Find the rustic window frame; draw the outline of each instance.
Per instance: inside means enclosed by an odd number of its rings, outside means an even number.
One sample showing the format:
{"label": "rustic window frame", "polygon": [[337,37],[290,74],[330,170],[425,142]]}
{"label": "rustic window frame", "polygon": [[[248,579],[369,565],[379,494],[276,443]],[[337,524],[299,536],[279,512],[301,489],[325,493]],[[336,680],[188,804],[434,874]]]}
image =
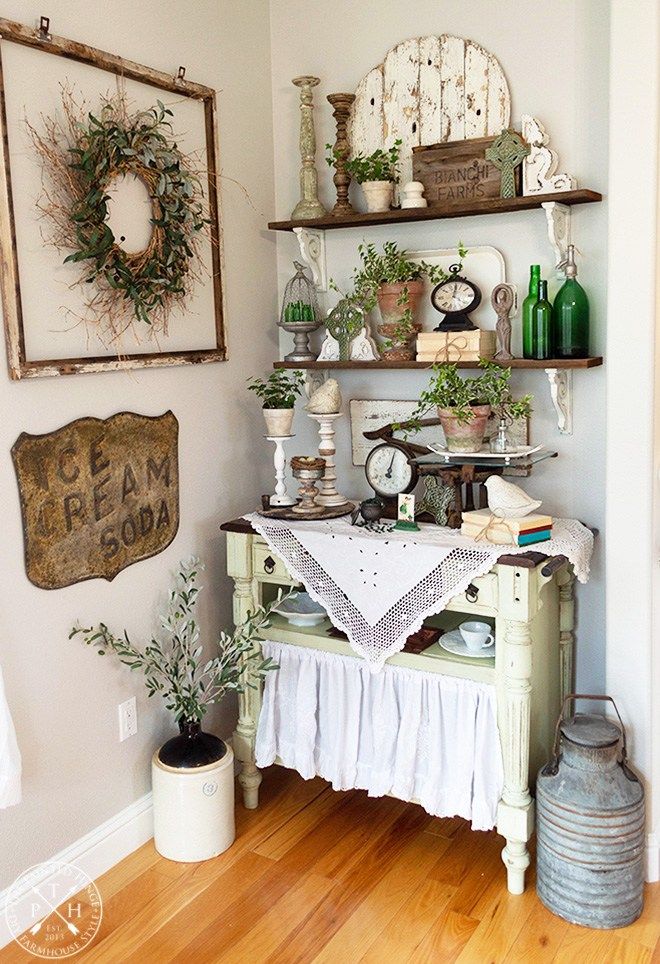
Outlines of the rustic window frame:
{"label": "rustic window frame", "polygon": [[[44,17],[39,28],[34,29],[0,17],[0,256],[1,260],[0,283],[9,373],[13,380],[25,378],[217,362],[227,360],[222,279],[222,233],[217,182],[219,168],[217,144],[217,107],[215,89],[185,80],[185,70],[180,67],[176,77],[93,47],[50,34],[48,20]],[[43,360],[29,360],[26,355],[18,254],[12,191],[2,52],[4,42],[15,43],[91,66],[127,79],[134,80],[160,90],[199,100],[203,103],[205,129],[207,182],[211,245],[211,273],[213,288],[215,324],[215,347],[207,349],[129,353],[121,356],[103,355],[78,358],[69,357]]]}

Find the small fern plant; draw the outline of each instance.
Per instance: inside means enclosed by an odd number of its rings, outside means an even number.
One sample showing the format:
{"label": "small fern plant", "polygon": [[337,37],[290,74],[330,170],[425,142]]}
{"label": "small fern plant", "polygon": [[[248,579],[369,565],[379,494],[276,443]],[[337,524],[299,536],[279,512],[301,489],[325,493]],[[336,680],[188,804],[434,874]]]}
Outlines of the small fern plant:
{"label": "small fern plant", "polygon": [[218,702],[229,692],[243,693],[247,687],[256,688],[258,682],[270,671],[279,668],[271,658],[264,659],[258,644],[259,633],[267,624],[271,611],[284,597],[280,594],[274,602],[258,608],[231,634],[221,631],[214,655],[203,663],[199,627],[195,617],[195,610],[201,588],[197,584],[200,560],[194,559],[181,563],[175,585],[170,593],[167,610],[161,618],[163,640],[153,637],[142,649],[131,641],[125,629],[121,635],[115,635],[104,622],[93,628],[73,627],[68,639],[80,636],[87,645],[95,646],[100,656],[112,652],[132,671],[143,671],[149,698],[159,693],[181,729],[187,724],[201,722],[209,707]]}

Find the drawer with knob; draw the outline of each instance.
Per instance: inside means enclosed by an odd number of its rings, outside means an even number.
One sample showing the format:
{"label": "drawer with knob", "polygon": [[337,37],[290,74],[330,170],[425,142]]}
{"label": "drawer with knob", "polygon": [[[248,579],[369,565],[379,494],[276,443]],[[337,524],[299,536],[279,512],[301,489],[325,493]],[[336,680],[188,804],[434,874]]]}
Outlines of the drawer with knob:
{"label": "drawer with knob", "polygon": [[296,580],[292,580],[284,564],[272,551],[266,544],[260,544],[258,543],[252,546],[252,560],[254,577],[263,581],[270,581],[278,583],[283,583],[294,584]]}

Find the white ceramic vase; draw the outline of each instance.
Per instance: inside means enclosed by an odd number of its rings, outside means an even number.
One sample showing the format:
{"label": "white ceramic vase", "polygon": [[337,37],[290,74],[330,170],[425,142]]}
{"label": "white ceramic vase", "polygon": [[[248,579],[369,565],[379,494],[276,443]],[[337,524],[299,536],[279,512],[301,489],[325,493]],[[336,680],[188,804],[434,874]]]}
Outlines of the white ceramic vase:
{"label": "white ceramic vase", "polygon": [[363,191],[369,213],[384,212],[390,209],[393,199],[393,181],[369,181],[363,182],[361,186]]}
{"label": "white ceramic vase", "polygon": [[267,432],[266,433],[268,437],[286,437],[291,435],[294,412],[294,408],[274,409],[264,408],[263,412],[266,423]]}
{"label": "white ceramic vase", "polygon": [[225,755],[219,760],[206,766],[182,768],[168,766],[159,759],[157,750],[152,759],[152,775],[154,822],[154,842],[157,852],[167,859],[182,862],[197,862],[213,858],[228,849],[235,839],[234,800],[234,756],[231,748],[227,746]]}

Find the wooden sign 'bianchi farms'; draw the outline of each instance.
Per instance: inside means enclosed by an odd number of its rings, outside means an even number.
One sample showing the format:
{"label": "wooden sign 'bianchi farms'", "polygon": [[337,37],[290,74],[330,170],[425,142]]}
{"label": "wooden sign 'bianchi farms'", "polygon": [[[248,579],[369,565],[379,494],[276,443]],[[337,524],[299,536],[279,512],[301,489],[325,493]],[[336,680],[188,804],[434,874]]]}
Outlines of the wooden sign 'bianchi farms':
{"label": "wooden sign 'bianchi farms'", "polygon": [[175,537],[179,522],[178,422],[171,411],[154,418],[123,411],[107,419],[81,418],[51,433],[40,435],[21,434],[11,450],[18,479],[24,532],[26,568],[29,580],[41,588],[58,589],[96,576],[111,580],[125,567],[163,551]]}

